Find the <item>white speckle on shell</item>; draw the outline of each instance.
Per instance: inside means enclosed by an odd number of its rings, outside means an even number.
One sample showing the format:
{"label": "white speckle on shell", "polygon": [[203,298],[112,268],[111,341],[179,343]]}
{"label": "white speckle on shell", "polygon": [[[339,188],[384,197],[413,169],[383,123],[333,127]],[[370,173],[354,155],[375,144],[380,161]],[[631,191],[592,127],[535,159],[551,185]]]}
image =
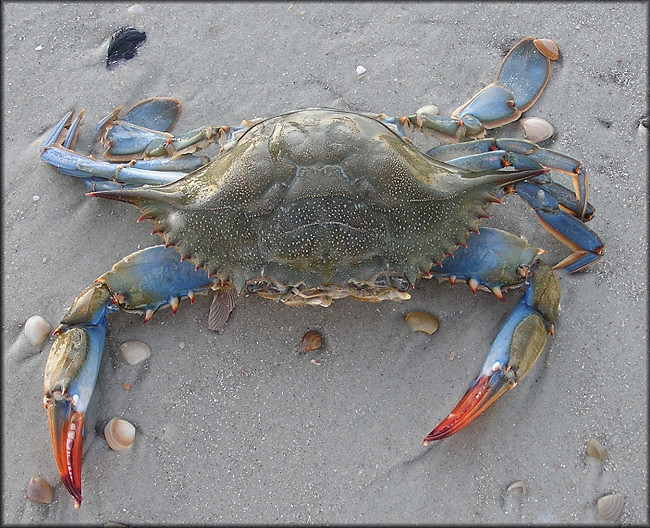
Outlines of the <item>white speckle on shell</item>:
{"label": "white speckle on shell", "polygon": [[534,143],[538,143],[551,137],[554,132],[552,125],[544,119],[536,117],[527,117],[519,120],[518,123],[524,132],[527,138]]}
{"label": "white speckle on shell", "polygon": [[121,418],[113,417],[106,425],[104,429],[104,436],[109,447],[115,451],[121,451],[129,449],[133,446],[135,439],[135,427],[129,422]]}
{"label": "white speckle on shell", "polygon": [[127,341],[120,346],[120,352],[125,361],[130,365],[136,365],[147,359],[151,354],[151,349],[147,344],[140,341]]}
{"label": "white speckle on shell", "polygon": [[53,498],[53,491],[50,485],[45,480],[38,476],[30,477],[27,487],[27,497],[29,500],[43,504],[47,504],[51,502]]}
{"label": "white speckle on shell", "polygon": [[361,65],[358,65],[356,69],[356,73],[359,75],[362,75],[367,72],[366,68]]}
{"label": "white speckle on shell", "polygon": [[417,311],[406,313],[405,319],[410,328],[414,331],[421,331],[430,335],[437,331],[439,323],[437,317],[427,312]]}
{"label": "white speckle on shell", "polygon": [[127,9],[128,13],[136,16],[143,15],[145,12],[144,8],[139,4],[134,4]]}
{"label": "white speckle on shell", "polygon": [[27,320],[24,327],[24,333],[29,343],[33,345],[39,345],[44,342],[44,341],[51,331],[51,327],[44,318],[38,315],[34,315]]}
{"label": "white speckle on shell", "polygon": [[596,506],[597,513],[600,518],[607,521],[613,522],[617,520],[622,512],[624,504],[624,498],[622,494],[612,494],[606,495],[598,499]]}

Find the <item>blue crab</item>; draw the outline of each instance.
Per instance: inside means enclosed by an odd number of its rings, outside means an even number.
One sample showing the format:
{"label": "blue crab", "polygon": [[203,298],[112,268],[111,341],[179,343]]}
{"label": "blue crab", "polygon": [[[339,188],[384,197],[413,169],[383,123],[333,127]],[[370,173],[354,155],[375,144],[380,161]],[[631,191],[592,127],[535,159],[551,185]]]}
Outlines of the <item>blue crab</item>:
{"label": "blue crab", "polygon": [[[63,482],[79,508],[81,501],[81,468],[84,416],[94,388],[103,352],[108,315],[118,309],[144,313],[145,323],[162,306],[176,311],[181,299],[212,290],[214,295],[208,319],[210,329],[219,331],[226,321],[242,291],[293,305],[326,305],[344,296],[367,301],[406,300],[419,277],[467,282],[472,291],[487,289],[503,300],[504,290],[521,286],[524,292],[496,337],[475,380],[453,411],[424,438],[424,444],[447,437],[469,424],[492,403],[526,376],[542,351],[558,317],[560,290],[556,272],[539,258],[543,251],[504,231],[478,227],[490,202],[500,203],[504,194],[514,192],[531,206],[543,226],[571,250],[571,254],[555,266],[574,273],[598,261],[605,245],[585,224],[595,212],[588,202],[587,173],[580,162],[522,139],[485,139],[485,131],[516,120],[535,103],[548,82],[552,62],[560,55],[552,40],[527,38],[516,44],[504,58],[494,81],[448,117],[437,116],[430,105],[403,117],[320,108],[294,111],[233,126],[206,126],[175,138],[170,132],[180,112],[180,101],[164,97],[143,100],[120,117],[120,107],[99,124],[105,162],[74,152],[74,146],[82,113],[72,120],[72,111],[61,119],[43,145],[41,158],[65,174],[81,178],[89,189],[88,195],[135,204],[165,242],[126,256],[75,298],[58,326],[45,368],[44,391],[56,462]],[[414,131],[433,133],[447,142],[424,153],[414,147],[409,136]],[[553,181],[548,174],[553,169],[573,176],[573,191]],[[216,141],[222,147],[213,161],[194,153]]]}

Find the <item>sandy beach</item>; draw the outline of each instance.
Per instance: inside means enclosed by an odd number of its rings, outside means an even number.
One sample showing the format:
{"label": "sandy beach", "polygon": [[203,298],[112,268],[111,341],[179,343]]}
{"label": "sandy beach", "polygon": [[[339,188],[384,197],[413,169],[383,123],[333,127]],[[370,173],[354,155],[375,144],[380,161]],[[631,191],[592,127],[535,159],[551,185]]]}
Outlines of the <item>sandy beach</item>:
{"label": "sandy beach", "polygon": [[[128,12],[133,3],[3,3],[3,393],[2,521],[6,524],[215,524],[219,523],[590,524],[597,522],[596,501],[605,494],[622,493],[625,503],[618,524],[648,525],[647,232],[648,129],[639,124],[647,115],[647,2],[552,3],[141,3],[142,11]],[[183,303],[175,315],[163,309],[144,327],[139,316],[122,312],[111,316],[99,379],[86,419],[82,482],[84,501],[79,511],[60,482],[43,405],[43,372],[52,337],[39,346],[29,345],[22,331],[27,318],[38,313],[55,328],[74,296],[128,253],[161,242],[131,205],[85,197],[82,181],[63,175],[40,160],[40,147],[51,129],[68,110],[86,110],[76,149],[89,153],[96,123],[114,108],[154,96],[174,96],[184,103],[175,131],[180,133],[204,125],[230,125],[299,108],[330,107],[400,116],[434,103],[445,116],[492,80],[504,53],[524,36],[553,38],[562,50],[544,94],[526,115],[546,118],[558,134],[548,147],[582,161],[589,172],[589,200],[598,211],[589,225],[606,243],[605,257],[584,272],[562,277],[561,318],[544,352],[526,379],[458,434],[423,448],[421,439],[450,412],[475,377],[491,342],[521,293],[509,291],[503,304],[486,291],[474,296],[466,285],[419,281],[408,302],[363,303],[340,299],[327,308],[294,308],[252,296],[241,297],[222,335],[207,330],[208,295]],[[524,201],[513,195],[489,209],[493,219],[482,224],[506,229],[547,251],[544,259],[553,265],[570,252],[543,229]],[[106,50],[111,33],[123,26],[134,26],[148,36],[135,57],[107,69]],[[137,429],[134,448],[120,453],[108,449],[101,428],[114,415],[131,421]],[[441,326],[435,334],[412,333],[403,318],[414,309],[437,314]],[[128,366],[118,352],[120,343],[136,339],[149,344],[153,354],[143,365]],[[54,487],[54,500],[45,506],[26,499],[26,487],[31,476],[41,476]],[[301,355],[298,342],[307,330],[319,330],[324,347]],[[584,455],[589,438],[600,440],[607,454],[603,462]],[[520,127],[511,123],[491,135],[524,137]],[[570,187],[570,177],[555,172],[552,177]],[[527,492],[508,486],[521,479]]]}

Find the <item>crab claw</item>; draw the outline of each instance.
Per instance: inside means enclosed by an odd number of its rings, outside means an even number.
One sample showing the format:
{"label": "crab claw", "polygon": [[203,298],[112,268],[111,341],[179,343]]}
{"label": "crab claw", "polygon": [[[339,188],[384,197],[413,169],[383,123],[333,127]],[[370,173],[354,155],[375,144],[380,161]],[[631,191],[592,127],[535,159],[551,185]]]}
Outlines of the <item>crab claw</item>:
{"label": "crab claw", "polygon": [[422,445],[426,446],[431,441],[443,439],[453,434],[468,425],[504,393],[508,389],[515,385],[512,380],[514,375],[513,371],[496,362],[487,373],[481,373],[472,384],[470,388],[449,415],[433,430],[425,438]]}
{"label": "crab claw", "polygon": [[527,290],[509,316],[496,338],[484,362],[479,374],[461,400],[447,417],[424,438],[423,445],[427,445],[431,441],[443,439],[455,433],[469,424],[492,404],[507,390],[512,388],[526,376],[538,358],[545,345],[548,333],[552,333],[559,306],[559,282],[554,272],[540,260],[530,273]]}
{"label": "crab claw", "polygon": [[75,508],[79,508],[82,502],[81,487],[81,475],[84,417],[85,413],[74,410],[75,405],[71,398],[65,398],[46,404],[55,459],[63,484],[75,500]]}
{"label": "crab claw", "polygon": [[105,339],[107,321],[106,316],[110,295],[107,286],[101,283],[95,283],[84,290],[76,297],[68,311],[62,320],[62,324],[54,331],[56,338],[50,350],[46,364],[44,382],[44,405],[47,411],[55,459],[63,484],[75,500],[75,508],[79,508],[82,502],[81,487],[81,470],[85,412],[90,401],[97,378]]}

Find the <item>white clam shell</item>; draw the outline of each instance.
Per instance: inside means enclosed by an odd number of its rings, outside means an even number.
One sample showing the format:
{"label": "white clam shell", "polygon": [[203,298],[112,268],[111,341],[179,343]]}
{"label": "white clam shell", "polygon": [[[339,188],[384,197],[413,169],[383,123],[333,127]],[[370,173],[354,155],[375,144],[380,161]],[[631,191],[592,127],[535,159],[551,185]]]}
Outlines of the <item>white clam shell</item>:
{"label": "white clam shell", "polygon": [[586,452],[587,456],[602,460],[604,460],[606,456],[606,451],[602,444],[595,439],[592,438],[587,441]]}
{"label": "white clam shell", "polygon": [[33,345],[39,345],[44,342],[51,330],[50,324],[42,317],[38,315],[34,315],[27,320],[24,327],[24,333],[29,343]]}
{"label": "white clam shell", "polygon": [[416,111],[416,115],[421,115],[419,114],[427,113],[433,115],[438,115],[439,112],[439,108],[435,105],[426,105],[421,107]]}
{"label": "white clam shell", "polygon": [[45,480],[37,476],[33,476],[29,481],[27,487],[27,498],[32,501],[44,504],[47,504],[51,502],[53,498],[53,490],[49,484]]}
{"label": "white clam shell", "polygon": [[551,137],[554,132],[552,125],[544,119],[536,117],[527,117],[519,120],[518,123],[524,132],[527,138],[534,143],[538,143]]}
{"label": "white clam shell", "polygon": [[140,341],[126,341],[120,347],[120,352],[125,361],[130,365],[136,365],[147,359],[151,354],[151,349],[147,344]]}
{"label": "white clam shell", "polygon": [[131,423],[126,420],[115,417],[114,416],[106,425],[104,429],[104,436],[109,447],[115,451],[121,451],[129,449],[133,446],[135,439],[135,428]]}
{"label": "white clam shell", "polygon": [[405,319],[410,328],[414,331],[421,331],[430,335],[437,331],[439,323],[437,317],[427,312],[417,311],[406,313]]}
{"label": "white clam shell", "polygon": [[597,500],[596,509],[599,517],[604,520],[612,522],[617,520],[622,512],[624,504],[624,499],[623,495],[614,493],[604,496]]}
{"label": "white clam shell", "polygon": [[367,71],[365,67],[361,65],[358,65],[356,68],[356,72],[358,75],[362,75],[366,73],[366,71]]}
{"label": "white clam shell", "polygon": [[507,488],[507,491],[512,491],[518,489],[520,489],[522,494],[526,496],[527,490],[526,483],[522,480],[518,480],[514,482]]}
{"label": "white clam shell", "polygon": [[145,12],[144,8],[139,4],[134,4],[127,9],[128,13],[136,16],[143,15]]}

